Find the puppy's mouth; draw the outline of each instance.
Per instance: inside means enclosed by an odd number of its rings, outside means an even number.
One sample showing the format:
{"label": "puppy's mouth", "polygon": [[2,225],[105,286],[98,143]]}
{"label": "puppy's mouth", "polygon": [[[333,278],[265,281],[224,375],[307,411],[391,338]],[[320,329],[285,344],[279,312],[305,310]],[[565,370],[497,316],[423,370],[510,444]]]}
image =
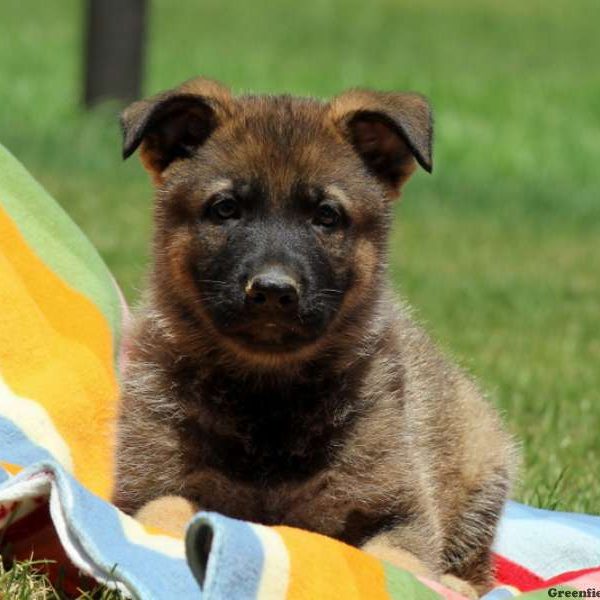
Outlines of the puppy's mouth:
{"label": "puppy's mouth", "polygon": [[273,354],[278,353],[288,353],[296,351],[315,342],[319,336],[319,332],[305,328],[297,322],[266,317],[261,319],[241,320],[229,326],[223,333],[245,349],[252,352]]}

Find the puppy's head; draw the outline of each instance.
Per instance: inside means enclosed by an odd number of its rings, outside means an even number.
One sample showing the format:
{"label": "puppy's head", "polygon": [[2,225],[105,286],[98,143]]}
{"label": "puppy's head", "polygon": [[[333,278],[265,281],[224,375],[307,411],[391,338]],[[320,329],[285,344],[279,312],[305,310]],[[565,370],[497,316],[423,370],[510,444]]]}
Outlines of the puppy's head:
{"label": "puppy's head", "polygon": [[350,90],[327,103],[284,96],[233,96],[217,82],[199,78],[172,90],[133,104],[122,113],[125,158],[139,147],[143,164],[150,173],[157,188],[154,279],[164,304],[178,317],[183,335],[197,336],[197,328],[208,328],[219,343],[252,361],[289,360],[308,355],[324,344],[338,326],[374,301],[385,256],[392,201],[418,164],[431,172],[432,119],[427,101],[417,94]]}

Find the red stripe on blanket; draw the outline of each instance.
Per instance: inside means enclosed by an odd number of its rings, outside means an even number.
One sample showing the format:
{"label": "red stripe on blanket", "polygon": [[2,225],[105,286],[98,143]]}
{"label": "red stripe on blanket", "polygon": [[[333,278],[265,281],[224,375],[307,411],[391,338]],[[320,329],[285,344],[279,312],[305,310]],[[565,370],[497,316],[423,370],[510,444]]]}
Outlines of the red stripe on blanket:
{"label": "red stripe on blanket", "polygon": [[568,582],[574,579],[587,575],[594,573],[600,573],[600,566],[595,567],[574,571],[566,572],[549,579],[545,581],[545,585],[556,585],[562,583]]}
{"label": "red stripe on blanket", "polygon": [[493,555],[495,578],[499,584],[509,585],[515,587],[521,591],[532,591],[545,586],[545,580],[522,566],[517,564],[502,556],[495,554]]}
{"label": "red stripe on blanket", "polygon": [[514,587],[523,592],[531,591],[556,585],[569,582],[580,577],[594,573],[600,574],[600,566],[573,571],[565,572],[548,579],[544,579],[530,571],[521,565],[515,563],[504,557],[497,555],[493,556],[495,574],[495,578],[498,584],[509,585]]}
{"label": "red stripe on blanket", "polygon": [[46,502],[40,506],[8,526],[5,532],[5,540],[19,540],[24,537],[28,537],[37,532],[45,528],[51,521]]}

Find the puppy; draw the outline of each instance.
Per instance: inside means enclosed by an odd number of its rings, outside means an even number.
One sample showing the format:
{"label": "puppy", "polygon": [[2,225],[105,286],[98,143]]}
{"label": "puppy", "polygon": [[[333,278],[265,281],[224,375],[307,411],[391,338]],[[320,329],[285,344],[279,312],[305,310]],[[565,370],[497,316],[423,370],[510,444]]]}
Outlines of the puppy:
{"label": "puppy", "polygon": [[148,288],[134,325],[129,363],[124,379],[119,422],[115,504],[144,521],[181,534],[191,514],[200,508],[265,524],[285,524],[326,534],[429,577],[464,580],[481,594],[491,583],[490,548],[514,470],[514,448],[498,417],[469,378],[442,356],[391,290],[387,274],[387,245],[394,199],[417,166],[432,170],[432,116],[427,100],[418,94],[350,90],[326,102],[286,96],[233,96],[220,83],[200,78],[131,106],[122,113],[125,159],[138,149],[156,187],[153,259]]}

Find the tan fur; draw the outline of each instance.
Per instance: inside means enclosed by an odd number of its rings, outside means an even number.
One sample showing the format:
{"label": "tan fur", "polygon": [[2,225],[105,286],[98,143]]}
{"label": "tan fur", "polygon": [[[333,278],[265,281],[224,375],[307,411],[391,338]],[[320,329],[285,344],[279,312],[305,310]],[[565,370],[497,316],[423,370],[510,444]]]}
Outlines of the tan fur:
{"label": "tan fur", "polygon": [[197,511],[197,507],[191,502],[180,496],[162,496],[149,502],[136,512],[134,516],[138,521],[145,525],[159,530],[175,537],[180,537],[185,530],[186,526]]}
{"label": "tan fur", "polygon": [[[158,185],[153,265],[145,300],[136,317],[130,361],[123,384],[118,439],[116,504],[150,522],[159,516],[163,527],[180,530],[194,509],[215,510],[240,519],[300,527],[335,537],[438,579],[446,574],[466,580],[481,593],[491,585],[490,549],[499,515],[515,472],[516,455],[512,441],[473,381],[443,356],[386,283],[387,237],[391,212],[390,200],[415,168],[415,152],[424,166],[431,168],[426,101],[418,95],[350,91],[328,104],[282,97],[231,97],[221,85],[187,84],[183,91],[207,96],[220,123],[196,157],[172,162],[159,173],[160,155],[145,161]],[[220,333],[209,318],[186,265],[190,256],[202,261],[229,242],[220,229],[205,229],[200,245],[191,224],[214,188],[251,174],[260,174],[274,211],[298,177],[334,190],[354,221],[354,239],[339,231],[318,239],[336,270],[352,269],[352,283],[325,333],[311,344],[286,353],[254,353]],[[309,412],[291,404],[289,417],[297,420],[283,444],[289,461],[303,456],[312,461],[319,444],[328,447],[325,462],[305,477],[247,480],[205,462],[203,431],[224,444],[235,443],[252,457],[255,441],[217,386],[215,400],[202,396],[213,373],[232,373],[249,386],[289,381],[289,390],[311,385],[312,377],[323,377],[323,387],[315,386],[316,395],[328,385],[338,390],[316,402]],[[411,132],[413,148],[407,151],[401,138],[388,140],[389,132],[374,131],[383,145],[403,155],[394,182],[379,180],[366,170],[348,138],[353,116],[362,110],[379,111]],[[126,136],[149,105],[138,104],[125,115]],[[171,524],[157,514],[173,501]],[[265,398],[271,412],[278,409],[277,400]],[[235,470],[237,458],[232,455],[228,467]],[[185,497],[165,502],[160,497]]]}
{"label": "tan fur", "polygon": [[380,560],[385,561],[399,568],[410,571],[411,573],[432,579],[434,579],[434,575],[426,565],[413,554],[396,546],[393,539],[386,533],[367,542],[361,549]]}

